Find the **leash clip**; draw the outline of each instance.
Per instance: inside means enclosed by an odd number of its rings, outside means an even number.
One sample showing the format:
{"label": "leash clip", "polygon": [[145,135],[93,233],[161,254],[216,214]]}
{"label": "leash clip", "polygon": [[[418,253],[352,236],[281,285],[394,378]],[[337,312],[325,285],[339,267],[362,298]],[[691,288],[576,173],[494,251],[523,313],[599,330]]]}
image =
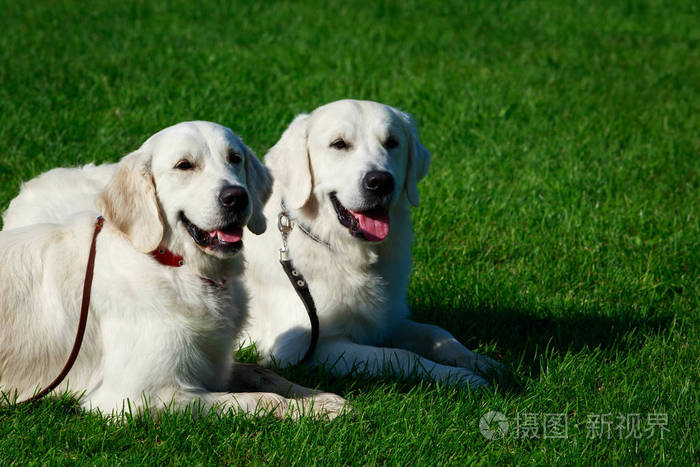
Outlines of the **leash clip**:
{"label": "leash clip", "polygon": [[280,261],[289,261],[289,251],[287,241],[289,233],[293,230],[294,225],[286,212],[283,211],[279,213],[277,221],[278,228],[281,233],[283,246],[279,250],[279,257]]}

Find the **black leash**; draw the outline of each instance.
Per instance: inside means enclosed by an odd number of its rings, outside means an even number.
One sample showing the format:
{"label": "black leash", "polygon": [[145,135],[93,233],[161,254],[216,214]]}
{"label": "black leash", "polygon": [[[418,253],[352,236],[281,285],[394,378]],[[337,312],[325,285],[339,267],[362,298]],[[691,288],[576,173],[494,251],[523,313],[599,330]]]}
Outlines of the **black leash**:
{"label": "black leash", "polygon": [[317,345],[319,334],[319,321],[314,301],[312,296],[309,290],[307,282],[301,272],[296,269],[289,258],[289,251],[287,245],[287,238],[294,226],[284,207],[284,203],[282,203],[283,209],[278,216],[278,228],[282,234],[283,246],[279,251],[279,259],[282,266],[297,294],[305,306],[311,325],[311,340],[308,348],[305,354],[300,361],[301,364],[307,363],[312,356]]}

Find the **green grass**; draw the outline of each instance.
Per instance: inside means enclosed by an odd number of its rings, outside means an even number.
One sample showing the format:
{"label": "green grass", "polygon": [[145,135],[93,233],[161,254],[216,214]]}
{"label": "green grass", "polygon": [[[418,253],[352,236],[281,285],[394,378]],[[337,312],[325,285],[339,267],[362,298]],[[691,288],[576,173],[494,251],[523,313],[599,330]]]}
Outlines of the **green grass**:
{"label": "green grass", "polygon": [[[595,463],[688,464],[700,462],[699,392],[700,216],[700,8],[695,1],[544,2],[484,1],[308,2],[294,5],[274,2],[3,2],[0,18],[0,209],[17,194],[20,182],[53,167],[117,160],[160,128],[188,119],[214,120],[231,127],[262,157],[296,114],[346,96],[393,104],[417,116],[423,143],[434,153],[430,174],[420,186],[422,204],[415,212],[415,267],[409,298],[416,318],[444,326],[469,345],[504,360],[515,379],[484,395],[456,392],[430,384],[398,383],[391,378],[351,380],[292,369],[283,373],[299,382],[339,392],[351,400],[357,413],[330,423],[212,416],[199,419],[177,414],[114,425],[95,415],[80,413],[72,400],[44,401],[37,408],[0,408],[0,463],[169,463],[338,464]],[[521,438],[511,430],[505,439],[486,440],[478,431],[479,418],[491,409],[503,412],[512,423],[528,414],[566,413],[568,439]],[[589,415],[641,413],[643,430],[647,414],[668,414],[667,432],[639,440],[621,438],[613,428],[610,438],[587,438]]]}

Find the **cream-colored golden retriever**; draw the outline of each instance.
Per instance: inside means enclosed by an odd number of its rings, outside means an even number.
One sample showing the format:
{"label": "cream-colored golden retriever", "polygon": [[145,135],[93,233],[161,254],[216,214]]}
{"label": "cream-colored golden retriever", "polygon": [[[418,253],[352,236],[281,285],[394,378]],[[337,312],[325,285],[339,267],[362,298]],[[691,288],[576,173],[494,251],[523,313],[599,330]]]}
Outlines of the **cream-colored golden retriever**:
{"label": "cream-colored golden retriever", "polygon": [[[266,218],[274,219],[283,211],[295,224],[288,238],[289,258],[305,278],[318,310],[320,337],[311,364],[327,364],[335,374],[344,375],[360,371],[376,374],[388,369],[403,375],[412,375],[473,388],[487,385],[484,374],[499,369],[500,365],[488,357],[470,351],[448,332],[436,326],[411,321],[406,295],[411,267],[411,245],[413,233],[410,208],[419,202],[417,183],[427,175],[431,157],[420,141],[413,121],[407,114],[391,106],[369,101],[342,100],[322,106],[310,113],[297,116],[264,159],[274,178],[273,193],[265,208]],[[266,363],[275,361],[282,366],[297,363],[307,350],[310,337],[310,325],[303,305],[278,262],[277,253],[282,244],[280,232],[270,229],[246,243],[245,283],[251,294],[251,315],[244,333],[245,339],[255,343]]]}
{"label": "cream-colored golden retriever", "polygon": [[[210,122],[186,122],[166,129],[149,138],[138,150],[124,157],[117,165],[54,170],[25,185],[5,216],[5,228],[0,235],[0,389],[24,400],[56,377],[69,353],[77,328],[83,279],[96,216],[102,214],[107,222],[97,240],[94,278],[86,336],[75,365],[56,392],[71,391],[81,395],[82,406],[106,413],[121,413],[124,409],[157,408],[231,409],[242,412],[272,411],[277,415],[311,413],[335,416],[343,409],[343,398],[293,385],[265,369],[233,363],[234,342],[246,320],[248,298],[241,282],[244,227],[259,235],[267,228],[262,208],[270,189],[270,176],[251,151],[229,129]],[[296,402],[283,396],[301,397]],[[270,392],[232,392],[243,390]]]}

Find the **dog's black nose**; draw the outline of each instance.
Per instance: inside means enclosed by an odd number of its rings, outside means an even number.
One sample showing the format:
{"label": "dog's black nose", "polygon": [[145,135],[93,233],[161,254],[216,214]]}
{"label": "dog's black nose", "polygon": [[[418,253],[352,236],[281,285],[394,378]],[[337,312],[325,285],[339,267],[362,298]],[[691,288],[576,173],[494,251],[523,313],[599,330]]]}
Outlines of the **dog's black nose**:
{"label": "dog's black nose", "polygon": [[240,186],[229,186],[222,189],[219,195],[219,203],[225,208],[239,211],[245,208],[248,202],[248,196],[245,189]]}
{"label": "dog's black nose", "polygon": [[370,171],[363,177],[363,185],[364,189],[377,196],[385,196],[391,194],[394,188],[394,180],[392,175],[386,171]]}

